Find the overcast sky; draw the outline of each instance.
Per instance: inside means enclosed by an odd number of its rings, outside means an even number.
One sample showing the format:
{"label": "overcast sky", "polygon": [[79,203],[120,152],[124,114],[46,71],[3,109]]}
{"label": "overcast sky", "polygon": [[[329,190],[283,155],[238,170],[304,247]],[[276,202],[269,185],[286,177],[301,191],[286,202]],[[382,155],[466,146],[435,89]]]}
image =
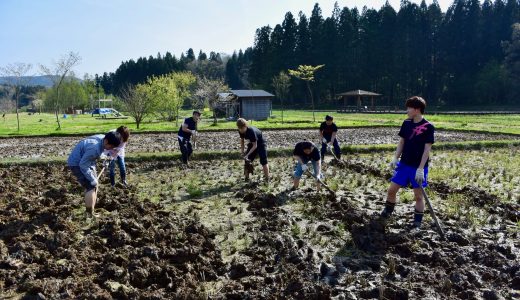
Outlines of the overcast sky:
{"label": "overcast sky", "polygon": [[[16,62],[49,65],[56,59],[70,51],[78,52],[82,58],[81,64],[74,70],[79,78],[85,73],[91,74],[115,71],[122,61],[169,51],[177,57],[191,47],[197,53],[201,49],[207,53],[211,51],[230,53],[253,45],[255,29],[265,25],[273,26],[282,22],[286,12],[290,11],[297,17],[299,10],[310,16],[314,3],[319,2],[324,17],[330,16],[335,1],[287,0],[209,0],[203,1],[161,0],[0,0],[0,66]],[[347,0],[338,2],[341,8],[346,6],[350,8],[367,6],[378,9],[387,1],[383,0]],[[437,0],[444,12],[453,1],[449,0]],[[397,10],[401,0],[389,0],[390,4]],[[419,4],[420,0],[410,0]],[[427,0],[429,5],[434,0]]]}

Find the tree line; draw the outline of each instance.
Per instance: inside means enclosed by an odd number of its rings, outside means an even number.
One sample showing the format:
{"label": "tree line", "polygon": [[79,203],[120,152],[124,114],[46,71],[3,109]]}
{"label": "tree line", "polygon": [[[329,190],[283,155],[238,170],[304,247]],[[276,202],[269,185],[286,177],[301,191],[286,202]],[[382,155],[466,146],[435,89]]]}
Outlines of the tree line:
{"label": "tree line", "polygon": [[[336,4],[331,15],[325,18],[317,3],[309,17],[300,12],[297,19],[288,11],[282,23],[273,27],[265,26],[256,30],[255,43],[251,51],[250,64],[245,64],[237,58],[236,65],[246,65],[247,72],[239,67],[227,78],[231,88],[236,86],[234,78],[245,72],[253,86],[268,90],[272,89],[272,78],[281,72],[296,68],[300,65],[326,65],[323,69],[317,72],[313,92],[319,103],[335,103],[337,93],[358,89],[374,91],[384,95],[383,102],[397,105],[410,95],[423,95],[431,104],[444,106],[497,105],[518,103],[513,91],[520,87],[514,73],[515,53],[505,49],[512,37],[512,25],[520,20],[520,5],[518,0],[486,0],[482,3],[478,0],[455,0],[446,12],[442,12],[436,1],[429,5],[424,2],[417,4],[404,0],[397,11],[387,3],[378,10],[374,9],[341,8]],[[287,103],[309,103],[302,83],[293,79]]]}
{"label": "tree line", "polygon": [[[397,105],[410,95],[422,95],[433,105],[448,107],[463,106],[507,105],[516,103],[514,92],[519,86],[514,73],[514,53],[505,49],[513,36],[512,25],[520,21],[520,0],[455,0],[445,13],[435,1],[428,6],[424,0],[419,4],[404,0],[397,11],[387,3],[379,9],[338,7],[337,2],[330,16],[324,17],[319,4],[315,4],[309,18],[301,11],[296,18],[291,12],[287,12],[282,22],[273,27],[265,26],[257,29],[253,46],[226,56],[212,51],[209,56],[200,50],[197,56],[191,48],[178,58],[171,54],[143,57],[123,62],[115,72],[95,77],[96,83],[108,93],[118,94],[120,89],[126,85],[143,83],[151,76],[160,76],[173,72],[190,71],[197,75],[215,79],[223,77],[231,89],[263,89],[274,92],[273,80],[281,71],[286,72],[301,65],[325,65],[315,76],[312,92],[318,105],[337,105],[337,93],[358,89],[369,90],[383,94],[383,104]],[[310,97],[304,82],[292,78],[289,91],[283,100],[290,105],[310,104]]]}

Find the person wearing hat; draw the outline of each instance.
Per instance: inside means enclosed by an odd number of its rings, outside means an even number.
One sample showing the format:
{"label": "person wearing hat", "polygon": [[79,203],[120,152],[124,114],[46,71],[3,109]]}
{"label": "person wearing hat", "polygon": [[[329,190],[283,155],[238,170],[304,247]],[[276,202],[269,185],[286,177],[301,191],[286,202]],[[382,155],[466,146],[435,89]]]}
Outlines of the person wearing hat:
{"label": "person wearing hat", "polygon": [[178,132],[178,140],[180,148],[182,155],[182,162],[188,167],[188,161],[193,151],[191,142],[190,140],[192,136],[196,138],[197,132],[197,122],[200,120],[201,114],[199,111],[193,111],[192,117],[186,118],[180,128]]}
{"label": "person wearing hat", "polygon": [[328,148],[332,146],[337,159],[341,159],[341,150],[337,138],[337,133],[338,129],[336,125],[333,121],[333,117],[328,114],[325,118],[325,122],[322,122],[320,126],[320,139],[322,143],[321,152],[321,160],[323,161]]}

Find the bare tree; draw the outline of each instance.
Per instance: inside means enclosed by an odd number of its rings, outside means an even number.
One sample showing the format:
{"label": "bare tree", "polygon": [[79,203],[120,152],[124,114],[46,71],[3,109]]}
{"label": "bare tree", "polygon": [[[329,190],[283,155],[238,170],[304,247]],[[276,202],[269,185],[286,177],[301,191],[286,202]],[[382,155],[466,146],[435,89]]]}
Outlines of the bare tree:
{"label": "bare tree", "polygon": [[59,115],[60,103],[60,89],[67,75],[73,76],[72,68],[76,66],[80,63],[81,59],[79,54],[71,51],[66,55],[62,56],[59,60],[53,63],[52,67],[49,67],[42,65],[40,67],[43,74],[48,75],[53,82],[53,86],[56,90],[56,99],[54,105],[56,120],[58,124],[57,130],[61,130],[61,126],[58,115]]}
{"label": "bare tree", "polygon": [[40,98],[39,98],[32,100],[32,103],[31,103],[34,109],[38,110],[38,114],[40,115],[41,113],[44,101]]}
{"label": "bare tree", "polygon": [[217,79],[209,79],[205,77],[199,77],[197,81],[197,87],[195,92],[195,96],[199,105],[204,103],[207,101],[209,105],[213,112],[214,124],[217,124],[217,116],[216,111],[218,104],[218,93],[225,92],[229,90],[229,88],[221,78]]}
{"label": "bare tree", "polygon": [[31,78],[30,76],[27,76],[28,72],[32,69],[32,65],[24,63],[13,63],[1,68],[0,69],[0,73],[7,77],[8,85],[14,89],[14,94],[16,111],[17,121],[17,130],[20,131],[19,108],[19,100],[21,92],[22,87],[27,85]]}
{"label": "bare tree", "polygon": [[9,97],[5,97],[7,98],[0,98],[0,113],[2,113],[2,117],[4,122],[5,122],[5,114],[11,112],[15,109],[15,102]]}
{"label": "bare tree", "polygon": [[137,129],[139,129],[140,125],[144,118],[153,113],[156,105],[154,101],[149,96],[149,91],[150,87],[145,84],[141,84],[135,87],[128,85],[122,88],[120,93],[121,93],[120,99],[123,103],[125,107],[128,112],[135,120]]}

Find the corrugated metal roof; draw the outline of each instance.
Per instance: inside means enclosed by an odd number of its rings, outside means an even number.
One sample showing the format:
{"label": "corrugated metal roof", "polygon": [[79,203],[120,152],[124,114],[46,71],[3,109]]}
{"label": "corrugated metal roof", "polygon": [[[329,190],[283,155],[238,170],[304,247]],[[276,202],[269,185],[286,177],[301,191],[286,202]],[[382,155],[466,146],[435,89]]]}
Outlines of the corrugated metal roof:
{"label": "corrugated metal roof", "polygon": [[263,90],[231,90],[231,94],[232,93],[238,97],[273,97],[275,96]]}
{"label": "corrugated metal roof", "polygon": [[336,95],[338,96],[380,96],[382,95],[377,93],[361,90],[354,90],[352,91],[346,92],[339,94]]}

